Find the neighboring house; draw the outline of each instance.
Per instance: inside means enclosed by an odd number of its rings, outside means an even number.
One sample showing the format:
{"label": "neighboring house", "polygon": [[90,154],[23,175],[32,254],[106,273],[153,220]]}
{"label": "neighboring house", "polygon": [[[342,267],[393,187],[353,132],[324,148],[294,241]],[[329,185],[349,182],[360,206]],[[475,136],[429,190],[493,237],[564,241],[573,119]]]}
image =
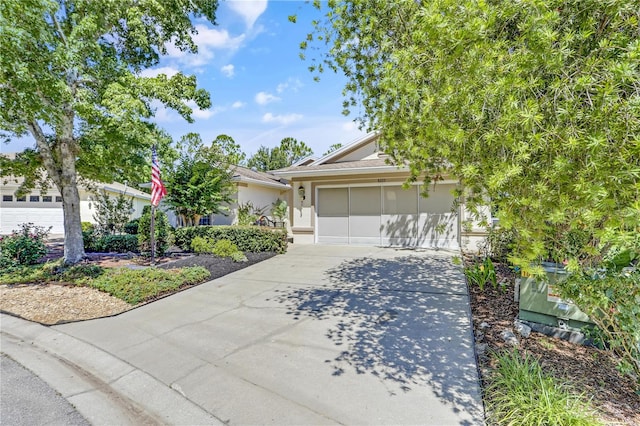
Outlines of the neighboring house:
{"label": "neighboring house", "polygon": [[[272,204],[279,199],[284,200],[288,199],[291,187],[286,180],[273,175],[269,173],[262,172],[239,166],[234,166],[232,181],[236,186],[237,190],[233,197],[235,202],[228,206],[229,210],[227,215],[218,214],[202,217],[200,221],[200,225],[229,225],[237,223],[237,210],[238,206],[249,202],[255,207],[260,208],[264,208],[264,215],[271,217],[271,212]],[[177,225],[177,219],[166,203],[161,206],[167,213],[169,220],[173,227]]]}
{"label": "neighboring house", "polygon": [[272,171],[273,175],[288,179],[293,190],[290,194],[290,229],[294,243],[315,243],[448,248],[453,249],[465,248],[476,249],[475,244],[484,234],[478,226],[472,226],[471,232],[464,232],[462,225],[469,215],[463,208],[454,208],[454,197],[451,192],[459,183],[451,179],[429,185],[429,197],[425,198],[420,195],[423,191],[422,182],[413,184],[406,190],[401,186],[409,176],[408,168],[389,164],[377,145],[378,133],[371,133],[315,161],[308,161],[283,169]]}
{"label": "neighboring house", "polygon": [[[0,234],[10,234],[13,230],[17,230],[21,224],[30,222],[38,226],[51,227],[50,234],[64,234],[62,198],[54,185],[42,194],[39,189],[35,189],[25,196],[17,197],[15,193],[19,186],[21,180],[7,177],[0,184]],[[103,190],[109,195],[115,197],[122,194],[133,198],[133,210],[131,214],[132,219],[140,216],[144,206],[150,204],[150,195],[122,184],[114,182],[109,184],[95,183],[97,192]],[[95,223],[93,216],[95,211],[95,193],[80,185],[79,186],[81,221]]]}

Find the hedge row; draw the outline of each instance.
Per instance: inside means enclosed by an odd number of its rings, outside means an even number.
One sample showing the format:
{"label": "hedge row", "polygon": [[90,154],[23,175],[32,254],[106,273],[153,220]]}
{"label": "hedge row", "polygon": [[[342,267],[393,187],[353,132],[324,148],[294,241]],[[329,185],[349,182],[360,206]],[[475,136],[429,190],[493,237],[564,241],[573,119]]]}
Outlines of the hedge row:
{"label": "hedge row", "polygon": [[119,253],[134,252],[138,252],[138,236],[127,234],[98,236],[90,231],[83,232],[84,247],[86,252],[115,252]]}
{"label": "hedge row", "polygon": [[285,253],[287,249],[287,232],[283,229],[277,229],[252,226],[228,226],[215,225],[211,226],[207,226],[185,227],[176,229],[174,233],[174,241],[175,245],[186,251],[191,251],[191,241],[196,237],[207,237],[216,241],[225,239],[230,241],[237,245],[238,249],[243,252],[268,252]]}

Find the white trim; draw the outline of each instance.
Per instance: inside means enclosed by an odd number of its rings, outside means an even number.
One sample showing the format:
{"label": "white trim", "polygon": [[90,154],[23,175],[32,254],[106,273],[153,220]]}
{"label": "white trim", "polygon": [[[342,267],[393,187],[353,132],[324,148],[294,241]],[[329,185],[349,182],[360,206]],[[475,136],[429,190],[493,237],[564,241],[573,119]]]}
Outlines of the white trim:
{"label": "white trim", "polygon": [[269,187],[274,188],[278,188],[282,190],[287,190],[292,188],[289,184],[279,183],[274,182],[272,183],[260,180],[250,178],[243,176],[238,177],[240,178],[233,178],[231,182],[240,182],[249,183],[261,186]]}
{"label": "white trim", "polygon": [[274,171],[273,173],[275,174],[292,177],[307,177],[333,175],[350,175],[361,174],[369,172],[378,173],[386,173],[409,172],[409,169],[405,167],[389,166],[362,167],[354,168],[321,169],[309,170],[305,170],[303,165],[300,170],[286,171]]}

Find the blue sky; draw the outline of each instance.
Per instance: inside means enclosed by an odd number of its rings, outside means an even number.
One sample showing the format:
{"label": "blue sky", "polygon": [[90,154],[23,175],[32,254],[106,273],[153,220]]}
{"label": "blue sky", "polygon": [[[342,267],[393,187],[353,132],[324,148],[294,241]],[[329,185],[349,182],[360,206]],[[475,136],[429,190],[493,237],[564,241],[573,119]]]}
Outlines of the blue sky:
{"label": "blue sky", "polygon": [[[318,83],[307,69],[312,62],[300,60],[299,44],[312,29],[311,20],[321,18],[321,13],[305,1],[234,1],[220,1],[217,16],[217,26],[204,21],[194,20],[199,33],[194,37],[200,52],[196,55],[185,54],[169,45],[169,54],[153,69],[145,70],[143,75],[173,74],[179,71],[189,75],[196,75],[199,87],[209,90],[213,106],[207,110],[194,109],[194,123],[189,124],[176,113],[159,105],[154,120],[176,140],[188,132],[198,132],[207,145],[219,134],[227,134],[237,142],[249,157],[262,145],[270,147],[277,146],[284,137],[292,137],[305,142],[319,158],[334,143],[348,143],[364,134],[353,121],[353,116],[342,116],[342,94],[345,78],[330,71],[324,73]],[[23,138],[1,148],[5,152],[17,151],[36,144],[30,138]],[[297,14],[298,20],[295,24],[288,21],[288,15]]]}

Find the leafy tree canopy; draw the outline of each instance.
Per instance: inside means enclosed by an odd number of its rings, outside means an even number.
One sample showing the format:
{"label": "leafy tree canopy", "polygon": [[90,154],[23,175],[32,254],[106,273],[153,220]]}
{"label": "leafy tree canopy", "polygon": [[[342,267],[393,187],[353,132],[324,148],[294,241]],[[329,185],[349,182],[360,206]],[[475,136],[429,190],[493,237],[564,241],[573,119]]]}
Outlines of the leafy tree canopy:
{"label": "leafy tree canopy", "polygon": [[[215,140],[211,147],[205,147],[199,135],[191,133],[184,136],[180,142],[183,148],[180,158],[166,174],[165,182],[168,193],[166,200],[186,226],[195,226],[199,224],[200,217],[210,214],[225,213],[228,209],[227,204],[231,202],[235,187],[231,181],[233,169],[231,163],[237,159],[238,153],[233,144],[224,146],[217,145]],[[229,147],[232,152],[226,152]]]}
{"label": "leafy tree canopy", "polygon": [[[560,247],[573,268],[597,263],[613,249],[638,248],[640,229],[640,19],[637,3],[626,0],[561,0],[485,1],[465,0],[413,1],[356,0],[327,2],[326,20],[317,23],[316,32],[302,43],[303,55],[314,39],[330,45],[328,56],[314,59],[311,71],[342,70],[347,77],[345,108],[359,107],[363,126],[382,131],[382,147],[398,164],[407,160],[414,178],[424,175],[429,181],[446,172],[460,179],[469,206],[480,205],[488,195],[496,205],[501,225],[518,231],[514,261],[527,268],[532,260],[547,259],[549,246]],[[587,236],[578,247],[563,248],[572,243],[564,237],[577,233]]]}
{"label": "leafy tree canopy", "polygon": [[166,0],[161,4],[154,0],[119,0],[104,2],[83,0],[3,0],[0,16],[0,131],[5,138],[31,134],[37,147],[22,156],[17,164],[3,160],[2,173],[25,176],[25,190],[36,185],[42,169],[62,194],[65,223],[65,260],[72,264],[83,258],[77,185],[78,174],[87,179],[109,182],[117,178],[137,182],[149,179],[149,147],[156,142],[160,154],[169,155],[170,139],[148,121],[155,114],[150,102],[155,100],[176,111],[189,121],[192,110],[186,103],[193,100],[200,109],[210,107],[209,93],[196,87],[196,78],[179,73],[173,76],[142,77],[139,72],[158,63],[159,57],[167,52],[166,44],[171,43],[183,51],[196,52],[197,48],[192,39],[195,29],[190,19],[202,17],[214,23],[217,0]]}
{"label": "leafy tree canopy", "polygon": [[247,162],[247,166],[251,168],[255,168],[260,171],[265,171],[274,170],[287,167],[304,158],[313,154],[313,151],[306,144],[291,137],[283,138],[279,146],[272,148],[261,146],[258,150]]}

